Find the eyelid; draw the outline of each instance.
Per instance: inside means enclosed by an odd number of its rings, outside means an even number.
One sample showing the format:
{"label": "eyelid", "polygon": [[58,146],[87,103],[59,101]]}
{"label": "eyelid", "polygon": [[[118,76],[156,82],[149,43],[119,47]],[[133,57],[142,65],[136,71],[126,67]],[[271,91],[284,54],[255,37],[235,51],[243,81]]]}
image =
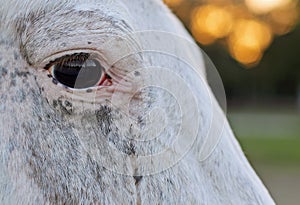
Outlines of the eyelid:
{"label": "eyelid", "polygon": [[[85,61],[89,59],[89,54],[87,53],[76,53],[69,55],[65,55],[61,57],[54,59],[56,60],[51,61],[46,65],[45,65],[44,69],[48,70],[55,65],[64,64],[66,62],[68,62],[76,60],[81,61],[79,60]],[[81,59],[78,58],[83,58]],[[79,59],[76,59],[77,58]]]}
{"label": "eyelid", "polygon": [[54,62],[60,58],[62,58],[65,56],[72,55],[78,53],[86,53],[90,55],[89,58],[94,59],[99,61],[106,71],[109,67],[110,67],[107,62],[107,61],[104,56],[98,50],[94,49],[86,49],[82,48],[84,49],[75,49],[63,51],[53,54],[47,57],[39,63],[38,67],[41,68],[46,69],[46,65],[48,68],[52,65],[56,63]]}

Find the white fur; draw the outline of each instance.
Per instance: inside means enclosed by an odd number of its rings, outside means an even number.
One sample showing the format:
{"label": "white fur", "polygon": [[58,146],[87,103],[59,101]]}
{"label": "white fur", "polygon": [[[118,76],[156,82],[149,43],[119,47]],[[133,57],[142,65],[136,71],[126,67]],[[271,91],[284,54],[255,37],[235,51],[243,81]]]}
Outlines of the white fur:
{"label": "white fur", "polygon": [[[51,1],[41,0],[0,0],[0,25],[1,29],[0,58],[0,195],[0,204],[187,204],[219,205],[230,204],[243,204],[271,205],[275,203],[247,161],[227,122],[222,133],[221,140],[208,158],[203,161],[202,150],[205,134],[209,128],[212,117],[211,106],[215,109],[216,124],[222,122],[224,115],[213,97],[211,105],[199,78],[205,76],[203,58],[199,50],[183,45],[168,39],[166,31],[188,42],[192,42],[191,38],[183,27],[161,1],[155,0],[142,1],[138,0],[84,0]],[[131,125],[118,110],[102,102],[96,108],[84,100],[73,102],[74,113],[69,114],[68,106],[64,103],[72,98],[64,89],[51,83],[42,67],[53,58],[53,54],[61,52],[70,53],[75,49],[95,49],[104,65],[118,64],[114,70],[108,70],[113,77],[129,73],[145,65],[152,67],[163,65],[168,66],[186,81],[191,90],[198,95],[195,96],[201,114],[198,137],[188,154],[172,167],[159,173],[145,176],[138,182],[130,175],[126,176],[107,169],[97,158],[101,158],[103,163],[119,168],[119,164],[112,165],[113,157],[102,151],[106,149],[104,142],[110,137],[116,149],[130,152],[130,140],[121,138],[125,136],[138,135],[138,131],[131,130]],[[160,90],[146,90],[142,99],[151,105],[162,107],[169,117],[171,126],[166,129],[168,134],[173,135],[180,117],[174,99]],[[196,67],[200,75],[198,76],[171,57],[156,53],[144,54],[142,63],[138,55],[116,63],[120,59],[128,54],[142,50],[163,50],[181,57]],[[149,162],[142,167],[138,166],[138,156],[133,152],[124,158],[124,170],[139,173],[153,165]],[[168,137],[140,146],[136,145],[135,152],[142,153],[160,150],[168,141]],[[79,138],[84,136],[91,138],[91,146],[95,146],[101,153],[87,153]],[[144,112],[145,104],[138,102],[134,108],[138,115]],[[147,38],[136,33],[153,30],[157,32]],[[188,108],[191,121],[196,118],[194,111]],[[180,87],[175,87],[181,95],[186,92]],[[99,119],[89,113],[96,109]],[[156,37],[166,37],[151,45]],[[54,101],[61,102],[58,107],[54,107]],[[94,12],[88,15],[79,11]],[[165,76],[156,76],[163,81]],[[162,159],[161,163],[167,163],[167,159]],[[182,100],[189,107],[190,102]],[[85,123],[85,129],[78,127]]]}

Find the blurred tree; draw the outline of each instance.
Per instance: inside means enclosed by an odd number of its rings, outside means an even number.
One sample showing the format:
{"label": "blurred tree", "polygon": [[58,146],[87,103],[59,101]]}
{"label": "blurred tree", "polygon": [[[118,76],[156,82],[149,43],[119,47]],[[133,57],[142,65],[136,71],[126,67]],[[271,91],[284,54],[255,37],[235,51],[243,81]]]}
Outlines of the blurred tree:
{"label": "blurred tree", "polygon": [[296,104],[299,98],[300,76],[300,24],[294,26],[299,22],[300,12],[300,6],[298,0],[289,1],[285,0],[278,0],[274,1],[264,0],[244,0],[246,1],[235,0],[164,0],[192,33],[197,41],[201,42],[200,46],[208,55],[216,66],[224,83],[227,96],[229,101],[233,99],[236,101],[243,100],[248,103],[258,101],[263,102],[265,98],[267,103],[273,100],[273,102],[285,101]]}
{"label": "blurred tree", "polygon": [[245,69],[245,67],[232,59],[224,47],[219,44],[215,44],[208,46],[200,46],[209,56],[216,66],[223,80],[228,98],[246,98],[244,99],[263,97],[265,98],[270,97],[281,97],[285,96],[294,98],[296,97],[298,84],[300,83],[300,25],[295,30],[288,34],[275,38],[273,43],[266,52],[260,63],[250,69]]}

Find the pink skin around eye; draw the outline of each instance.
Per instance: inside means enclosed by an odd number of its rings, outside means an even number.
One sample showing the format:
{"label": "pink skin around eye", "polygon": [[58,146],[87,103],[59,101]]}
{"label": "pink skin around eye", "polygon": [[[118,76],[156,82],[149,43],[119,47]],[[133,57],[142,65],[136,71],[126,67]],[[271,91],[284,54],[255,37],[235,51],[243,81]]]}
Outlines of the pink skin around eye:
{"label": "pink skin around eye", "polygon": [[110,76],[108,76],[105,72],[101,78],[100,82],[99,82],[98,86],[111,86],[112,85],[112,81]]}
{"label": "pink skin around eye", "polygon": [[133,99],[139,98],[135,94],[138,89],[138,88],[131,78],[126,75],[126,74],[119,70],[115,69],[114,70],[110,69],[107,73],[104,73],[103,78],[102,76],[98,86],[96,98],[109,99],[114,95],[126,95],[126,97],[135,98]]}

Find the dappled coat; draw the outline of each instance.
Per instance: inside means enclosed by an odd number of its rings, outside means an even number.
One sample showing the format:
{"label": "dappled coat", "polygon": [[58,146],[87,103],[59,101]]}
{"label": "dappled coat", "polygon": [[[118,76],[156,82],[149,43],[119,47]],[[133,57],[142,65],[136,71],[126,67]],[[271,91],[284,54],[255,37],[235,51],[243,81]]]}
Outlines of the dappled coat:
{"label": "dappled coat", "polygon": [[166,204],[241,205],[251,204],[270,205],[274,203],[269,194],[245,158],[228,124],[220,105],[216,100],[206,80],[204,57],[182,25],[160,0],[83,0],[52,1],[44,0],[0,0],[0,204]]}

